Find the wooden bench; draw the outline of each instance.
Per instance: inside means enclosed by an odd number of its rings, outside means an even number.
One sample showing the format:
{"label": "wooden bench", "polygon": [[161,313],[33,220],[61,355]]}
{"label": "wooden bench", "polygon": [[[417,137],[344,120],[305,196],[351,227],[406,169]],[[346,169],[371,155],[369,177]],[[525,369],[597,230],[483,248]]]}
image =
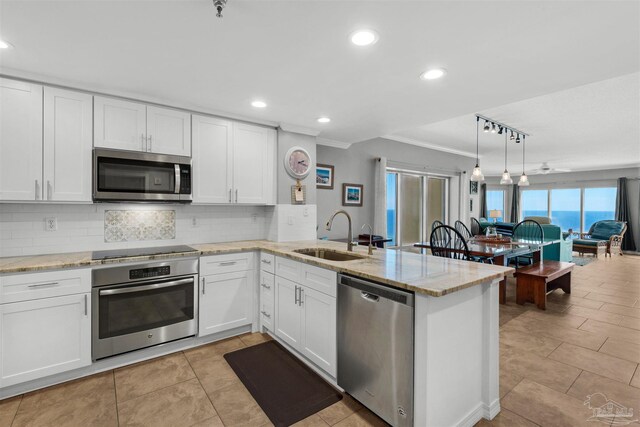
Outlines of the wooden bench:
{"label": "wooden bench", "polygon": [[575,264],[571,263],[546,260],[534,264],[530,266],[518,269],[515,275],[517,279],[516,302],[521,305],[527,302],[535,303],[539,309],[546,310],[546,295],[556,289],[560,288],[566,293],[571,293],[571,272]]}

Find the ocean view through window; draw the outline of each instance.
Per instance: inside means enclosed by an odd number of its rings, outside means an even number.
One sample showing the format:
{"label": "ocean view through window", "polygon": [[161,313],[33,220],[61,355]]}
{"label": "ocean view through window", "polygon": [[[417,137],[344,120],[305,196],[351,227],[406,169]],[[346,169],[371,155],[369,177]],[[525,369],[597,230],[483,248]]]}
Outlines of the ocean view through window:
{"label": "ocean view through window", "polygon": [[611,220],[615,219],[615,206],[617,189],[614,187],[609,187],[605,188],[586,188],[584,191],[584,230],[586,233],[594,222],[602,220]]}

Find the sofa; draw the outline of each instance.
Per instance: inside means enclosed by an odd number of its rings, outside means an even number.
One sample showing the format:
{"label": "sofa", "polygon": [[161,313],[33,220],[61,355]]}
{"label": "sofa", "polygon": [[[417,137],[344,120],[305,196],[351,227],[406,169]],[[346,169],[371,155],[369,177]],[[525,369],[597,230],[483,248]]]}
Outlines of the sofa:
{"label": "sofa", "polygon": [[627,228],[626,222],[611,220],[604,220],[595,222],[586,233],[582,233],[579,239],[573,239],[573,248],[582,255],[585,253],[593,253],[597,258],[599,254],[610,255],[614,252],[622,255],[621,247],[623,238]]}
{"label": "sofa", "polygon": [[[541,224],[545,238],[560,239],[560,242],[545,246],[543,250],[543,259],[548,260],[572,262],[573,241],[563,235],[560,226],[551,224]],[[495,226],[497,233],[507,236],[512,236],[514,227],[518,224],[514,223],[499,222],[495,223],[480,219],[480,224],[482,232],[484,232],[488,226]]]}

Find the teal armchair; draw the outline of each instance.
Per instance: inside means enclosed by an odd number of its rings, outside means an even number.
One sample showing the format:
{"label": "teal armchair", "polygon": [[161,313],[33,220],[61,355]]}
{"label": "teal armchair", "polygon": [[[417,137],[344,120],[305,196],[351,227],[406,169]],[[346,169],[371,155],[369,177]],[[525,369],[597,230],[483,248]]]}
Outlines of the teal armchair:
{"label": "teal armchair", "polygon": [[588,233],[581,234],[580,239],[573,239],[574,250],[581,254],[588,253],[592,253],[596,255],[603,254],[611,256],[612,252],[616,252],[622,255],[621,246],[623,238],[627,228],[626,222],[611,220],[602,220],[594,223],[590,228]]}

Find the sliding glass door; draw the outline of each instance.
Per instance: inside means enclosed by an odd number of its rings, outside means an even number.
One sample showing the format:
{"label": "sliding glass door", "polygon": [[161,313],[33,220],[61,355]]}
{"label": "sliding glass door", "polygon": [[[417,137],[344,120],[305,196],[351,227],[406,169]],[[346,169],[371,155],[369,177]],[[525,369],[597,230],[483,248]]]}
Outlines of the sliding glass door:
{"label": "sliding glass door", "polygon": [[388,246],[411,246],[415,243],[429,240],[431,225],[435,219],[447,223],[448,213],[447,209],[448,203],[448,178],[400,171],[389,171],[387,175],[387,235],[392,241]]}

